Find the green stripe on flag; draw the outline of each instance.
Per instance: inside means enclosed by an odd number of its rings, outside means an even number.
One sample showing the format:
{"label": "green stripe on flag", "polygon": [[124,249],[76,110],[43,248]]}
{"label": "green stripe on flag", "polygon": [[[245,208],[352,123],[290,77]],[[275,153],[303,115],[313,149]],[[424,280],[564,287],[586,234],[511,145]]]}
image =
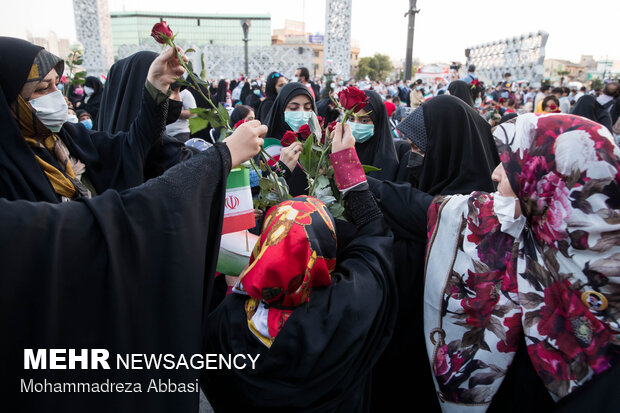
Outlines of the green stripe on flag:
{"label": "green stripe on flag", "polygon": [[227,180],[226,187],[228,189],[247,186],[249,187],[250,183],[249,176],[249,170],[245,168],[233,168],[230,173]]}

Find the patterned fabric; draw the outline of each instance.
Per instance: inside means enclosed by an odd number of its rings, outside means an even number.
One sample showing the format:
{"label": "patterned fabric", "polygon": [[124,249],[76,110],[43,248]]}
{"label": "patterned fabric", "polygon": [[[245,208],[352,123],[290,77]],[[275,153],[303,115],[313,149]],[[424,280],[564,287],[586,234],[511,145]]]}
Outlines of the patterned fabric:
{"label": "patterned fabric", "polygon": [[312,288],[331,285],[331,273],[335,267],[336,259],[336,243],[335,222],[325,205],[313,197],[300,196],[283,202],[269,210],[264,221],[262,233],[254,249],[248,266],[233,291],[239,293],[244,293],[252,297],[245,302],[249,328],[265,345],[270,346],[295,309],[309,301]]}
{"label": "patterned fabric", "polygon": [[64,69],[64,61],[60,58],[56,56],[44,49],[42,49],[37,55],[32,66],[22,90],[22,97],[28,100],[35,89],[37,84],[53,69],[55,68],[59,77],[63,75]]}
{"label": "patterned fabric", "polygon": [[71,157],[69,151],[62,141],[37,119],[33,109],[21,96],[18,96],[13,106],[13,112],[18,123],[25,140],[32,149],[35,157],[39,165],[57,194],[64,200],[69,200],[79,196],[90,198],[92,193],[79,181],[85,170],[85,165],[78,160]]}
{"label": "patterned fabric", "polygon": [[329,157],[334,169],[334,176],[338,189],[343,193],[358,185],[367,181],[363,168],[360,162],[355,148],[349,148],[330,154]]}
{"label": "patterned fabric", "polygon": [[493,195],[480,193],[436,199],[428,212],[429,234],[425,295],[425,329],[428,350],[443,411],[485,411],[499,387],[512,360],[521,336],[525,335],[527,350],[534,367],[552,396],[558,401],[620,361],[620,153],[607,129],[592,121],[571,115],[519,116],[515,123],[500,125],[494,135],[504,143],[502,162],[527,221],[526,231],[516,239],[503,232],[493,208]]}
{"label": "patterned fabric", "polygon": [[424,120],[423,107],[420,107],[415,110],[401,122],[397,125],[397,129],[406,137],[414,143],[421,151],[426,152],[428,139],[427,133]]}

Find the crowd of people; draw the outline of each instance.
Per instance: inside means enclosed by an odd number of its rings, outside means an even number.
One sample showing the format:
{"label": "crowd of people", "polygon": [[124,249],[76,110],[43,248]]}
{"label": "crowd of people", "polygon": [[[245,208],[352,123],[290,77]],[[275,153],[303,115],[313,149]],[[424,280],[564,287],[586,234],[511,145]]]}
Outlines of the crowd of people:
{"label": "crowd of people", "polygon": [[[192,108],[207,106],[203,96],[181,80],[185,72],[174,50],[138,53],[114,63],[104,81],[88,76],[84,85],[63,84],[64,61],[40,47],[19,39],[0,37],[0,239],[2,263],[2,384],[11,401],[26,411],[198,411],[197,393],[157,392],[92,394],[23,392],[19,380],[147,382],[153,378],[199,384],[216,412],[252,410],[338,412],[409,410],[441,411],[615,411],[620,404],[620,154],[616,139],[620,131],[620,86],[610,81],[599,91],[516,84],[508,73],[494,88],[483,85],[471,65],[461,80],[383,82],[332,77],[312,80],[308,70],[210,81],[202,92],[229,111],[231,135],[223,125],[191,131]],[[333,123],[330,157],[336,188],[344,199],[348,222],[335,219],[323,203],[308,195],[308,182],[300,164],[301,142],[282,147],[277,169],[294,197],[256,215],[258,241],[240,277],[216,275],[227,181],[231,169],[257,156],[266,137],[278,140],[306,125]],[[24,349],[67,349],[105,348],[111,353],[257,355],[254,369],[152,370],[94,369],[24,370]],[[339,93],[353,87],[362,91],[365,103],[347,117],[336,103]]]}

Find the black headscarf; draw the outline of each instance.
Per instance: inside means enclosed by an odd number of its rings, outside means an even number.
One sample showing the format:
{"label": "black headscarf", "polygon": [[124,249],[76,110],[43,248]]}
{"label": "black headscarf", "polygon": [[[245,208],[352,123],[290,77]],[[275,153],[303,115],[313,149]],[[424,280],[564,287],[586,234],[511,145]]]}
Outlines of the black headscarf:
{"label": "black headscarf", "polygon": [[356,143],[355,148],[361,163],[365,165],[370,165],[382,169],[378,171],[369,172],[368,175],[381,180],[395,180],[398,168],[398,160],[389,124],[389,120],[385,106],[379,94],[370,90],[365,90],[364,92],[370,100],[364,109],[369,115],[374,125],[374,134],[370,139],[362,143]]}
{"label": "black headscarf", "polygon": [[418,188],[424,192],[433,195],[466,194],[476,190],[494,193],[495,189],[490,177],[493,171],[499,163],[499,156],[492,135],[490,125],[472,108],[456,97],[448,95],[434,97],[422,106],[428,141]]}
{"label": "black headscarf", "polygon": [[[89,131],[81,124],[65,123],[57,136],[65,143],[71,154],[86,165],[86,174],[96,192],[100,193],[108,189],[122,190],[136,186],[144,182],[144,165],[146,154],[155,141],[159,140],[164,127],[160,123],[167,109],[167,104],[156,105],[148,93],[143,93],[139,123],[129,132],[120,132],[114,135],[114,140],[108,132]],[[24,40],[8,38],[0,38],[0,87],[3,91],[0,103],[0,196],[11,200],[22,199],[32,201],[60,202],[60,200],[35,158],[11,112],[9,104],[14,103],[31,69],[34,59],[43,49]],[[4,98],[6,89],[12,99]]]}
{"label": "black headscarf", "polygon": [[9,199],[45,200],[56,202],[56,197],[49,182],[41,170],[31,150],[26,143],[18,125],[12,115],[9,105],[15,102],[18,95],[25,83],[35,58],[43,48],[20,39],[5,37],[0,37],[0,112],[0,196]]}
{"label": "black headscarf", "polygon": [[260,93],[260,88],[257,84],[253,84],[251,93],[248,94],[242,102],[243,104],[248,106],[252,108],[255,113],[257,112],[261,102],[260,96],[254,93],[255,90],[258,90]]}
{"label": "black headscarf", "polygon": [[313,110],[316,114],[316,107],[315,102],[308,88],[302,84],[297,82],[291,82],[281,88],[267,117],[263,122],[269,128],[267,136],[272,138],[281,139],[286,131],[291,130],[284,118],[285,109],[288,102],[297,96],[302,94],[308,97],[312,103]]}
{"label": "black headscarf", "polygon": [[[94,90],[93,94],[88,98],[88,102],[83,103],[79,108],[84,109],[89,112],[94,123],[97,119],[99,110],[103,94],[104,88],[103,83],[97,78],[92,76],[88,76],[85,80],[84,86],[88,86]],[[86,96],[84,100],[86,102]]]}
{"label": "black headscarf", "polygon": [[455,80],[450,83],[448,87],[449,94],[457,97],[463,101],[470,106],[474,108],[474,102],[472,96],[471,89],[471,85],[461,80]]}
{"label": "black headscarf", "polygon": [[[97,130],[113,134],[119,132],[127,132],[138,115],[141,105],[144,86],[150,66],[159,54],[149,51],[140,51],[115,63],[110,69],[101,102],[99,117],[97,119]],[[145,179],[150,179],[161,174],[165,170],[179,162],[188,158],[193,154],[192,150],[177,140],[164,133],[162,140],[155,143],[149,151],[144,167]]]}
{"label": "black headscarf", "polygon": [[157,53],[149,51],[140,51],[113,64],[108,73],[106,84],[101,100],[100,111],[96,124],[97,130],[113,133],[120,131],[127,131],[137,115],[141,103],[142,93],[150,65],[158,57]]}
{"label": "black headscarf", "polygon": [[317,114],[325,120],[325,124],[327,125],[332,122],[337,120],[341,112],[336,108],[331,109],[329,105],[332,101],[328,98],[322,99],[317,102]]}
{"label": "black headscarf", "polygon": [[251,92],[250,82],[248,81],[246,81],[243,86],[241,90],[240,97],[240,101],[242,104],[246,104],[245,102],[248,95],[249,95],[253,92]]}
{"label": "black headscarf", "polygon": [[225,80],[221,79],[218,84],[217,92],[216,97],[217,102],[221,103],[224,105],[226,103],[227,97],[227,85]]}
{"label": "black headscarf", "polygon": [[260,120],[265,123],[270,110],[277,96],[278,92],[276,88],[277,83],[282,74],[278,72],[271,72],[266,80],[265,89],[265,98],[260,104],[256,114],[258,120]]}
{"label": "black headscarf", "polygon": [[571,114],[581,116],[596,122],[606,127],[611,133],[613,125],[611,117],[608,111],[591,95],[583,95],[572,108]]}
{"label": "black headscarf", "polygon": [[77,85],[70,85],[64,87],[68,87],[67,95],[66,95],[69,100],[72,104],[72,105],[76,106],[78,102],[83,103],[83,101],[84,95],[75,93],[75,91],[77,87]]}

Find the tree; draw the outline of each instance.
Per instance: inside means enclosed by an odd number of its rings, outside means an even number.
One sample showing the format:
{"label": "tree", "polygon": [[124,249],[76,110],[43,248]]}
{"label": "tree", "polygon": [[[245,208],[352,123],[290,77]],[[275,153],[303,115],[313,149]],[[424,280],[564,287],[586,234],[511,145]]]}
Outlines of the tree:
{"label": "tree", "polygon": [[603,83],[600,79],[596,77],[591,80],[591,89],[594,90],[598,90],[602,89],[604,85]]}
{"label": "tree", "polygon": [[387,55],[377,53],[371,57],[364,57],[360,59],[358,68],[357,77],[359,79],[367,77],[372,80],[385,80],[385,79],[393,69],[390,59]]}
{"label": "tree", "polygon": [[561,76],[560,81],[560,86],[563,86],[564,82],[565,75],[566,76],[570,74],[570,71],[566,70],[559,70],[558,72],[557,70],[557,75]]}

